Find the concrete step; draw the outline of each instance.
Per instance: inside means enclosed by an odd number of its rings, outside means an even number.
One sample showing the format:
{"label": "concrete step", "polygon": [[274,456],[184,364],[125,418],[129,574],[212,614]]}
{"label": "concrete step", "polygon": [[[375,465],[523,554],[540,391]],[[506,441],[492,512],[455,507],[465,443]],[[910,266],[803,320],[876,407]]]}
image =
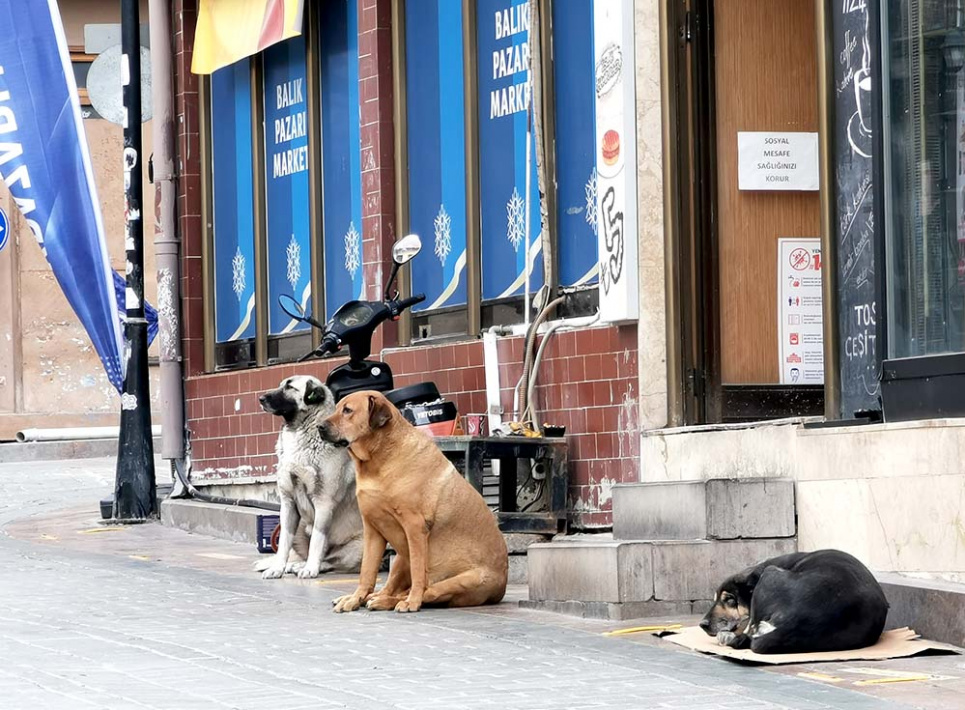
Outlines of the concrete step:
{"label": "concrete step", "polygon": [[[213,537],[255,545],[259,544],[259,518],[266,516],[277,518],[278,512],[254,508],[219,504],[180,498],[163,500],[160,505],[161,522],[167,526]],[[527,551],[533,544],[547,540],[547,536],[531,534],[505,534],[509,556],[509,584],[525,584],[527,579]],[[227,491],[226,496],[232,495]]]}
{"label": "concrete step", "polygon": [[616,484],[613,488],[612,510],[613,514],[613,537],[618,540],[694,540],[707,538],[706,485],[703,481],[689,482]]}
{"label": "concrete step", "polygon": [[[0,463],[8,463],[116,457],[118,452],[118,439],[99,439],[14,443],[0,443]],[[166,471],[169,465],[157,456],[155,466],[158,471]],[[161,452],[161,438],[156,436],[153,443],[155,452]]]}
{"label": "concrete step", "polygon": [[703,540],[681,541],[650,541],[598,540],[560,541],[530,546],[528,552],[529,601],[524,606],[596,618],[622,619],[653,615],[701,613],[708,608],[718,586],[727,576],[770,557],[796,551],[796,541],[792,538],[774,539],[719,541]]}
{"label": "concrete step", "polygon": [[259,518],[270,517],[278,518],[278,513],[270,510],[238,506],[230,506],[185,499],[166,499],[161,504],[161,523],[167,526],[222,539],[257,545],[259,541]]}
{"label": "concrete step", "polygon": [[618,484],[613,487],[613,536],[619,540],[687,540],[710,539],[724,540],[780,538],[793,537],[796,533],[794,485],[790,479],[713,479],[706,481]]}
{"label": "concrete step", "polygon": [[965,646],[965,585],[951,582],[911,578],[893,573],[877,573],[876,577],[881,585],[890,606],[886,628],[898,628],[906,626],[913,629],[925,638],[961,647]]}

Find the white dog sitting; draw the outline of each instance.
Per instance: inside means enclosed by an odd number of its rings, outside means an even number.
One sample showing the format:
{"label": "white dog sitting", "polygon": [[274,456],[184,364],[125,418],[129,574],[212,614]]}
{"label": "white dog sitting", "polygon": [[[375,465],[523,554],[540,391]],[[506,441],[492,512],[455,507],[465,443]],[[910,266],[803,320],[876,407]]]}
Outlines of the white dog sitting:
{"label": "white dog sitting", "polygon": [[321,440],[317,426],[334,411],[335,403],[331,390],[318,379],[310,376],[296,376],[284,379],[278,389],[269,391],[258,399],[266,412],[283,418],[284,422],[277,443],[277,488],[280,501],[280,534],[277,554],[256,563],[253,569],[263,572],[264,579],[276,579],[287,573],[297,573],[300,578],[312,578],[329,571],[359,572],[362,554],[362,522],[356,498],[355,469],[347,451]]}

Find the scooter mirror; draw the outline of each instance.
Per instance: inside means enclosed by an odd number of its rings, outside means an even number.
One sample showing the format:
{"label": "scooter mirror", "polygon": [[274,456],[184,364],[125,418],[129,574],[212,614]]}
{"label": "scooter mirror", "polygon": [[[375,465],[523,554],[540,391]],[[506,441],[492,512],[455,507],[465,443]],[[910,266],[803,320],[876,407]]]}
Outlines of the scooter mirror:
{"label": "scooter mirror", "polygon": [[396,264],[401,265],[405,264],[412,260],[421,250],[422,246],[421,240],[417,234],[410,234],[398,240],[393,246],[392,251],[393,260]]}
{"label": "scooter mirror", "polygon": [[306,318],[305,312],[301,305],[291,296],[286,294],[282,294],[278,298],[279,305],[285,313],[295,320],[304,321]]}

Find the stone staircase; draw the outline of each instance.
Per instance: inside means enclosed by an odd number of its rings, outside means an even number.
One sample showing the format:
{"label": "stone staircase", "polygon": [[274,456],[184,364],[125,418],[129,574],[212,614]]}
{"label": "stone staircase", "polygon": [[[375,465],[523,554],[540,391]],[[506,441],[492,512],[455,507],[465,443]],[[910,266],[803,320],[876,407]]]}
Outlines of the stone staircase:
{"label": "stone staircase", "polygon": [[618,620],[641,617],[705,613],[718,586],[727,576],[767,558],[797,551],[794,482],[786,479],[713,479],[689,482],[622,484],[613,487],[613,536],[593,535],[532,545],[528,549],[529,600],[520,601],[521,606],[594,618]]}

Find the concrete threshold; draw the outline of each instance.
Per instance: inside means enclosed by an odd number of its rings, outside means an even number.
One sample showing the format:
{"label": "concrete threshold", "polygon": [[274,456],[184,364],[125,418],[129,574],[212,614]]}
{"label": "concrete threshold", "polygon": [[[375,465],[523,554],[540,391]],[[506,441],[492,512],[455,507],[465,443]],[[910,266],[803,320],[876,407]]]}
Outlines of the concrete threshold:
{"label": "concrete threshold", "polygon": [[[278,518],[278,513],[270,510],[241,506],[232,506],[182,498],[176,499],[169,498],[161,502],[160,515],[162,524],[177,529],[230,541],[256,545],[259,541],[259,519],[266,517]],[[546,536],[513,533],[505,535],[509,557],[509,584],[526,584],[527,572],[527,550],[530,545],[547,541]]]}
{"label": "concrete threshold", "polygon": [[[10,463],[115,457],[118,452],[118,439],[94,439],[92,440],[76,440],[41,442],[7,443],[0,444],[0,463]],[[158,436],[154,441],[154,452],[160,452],[161,440]]]}

